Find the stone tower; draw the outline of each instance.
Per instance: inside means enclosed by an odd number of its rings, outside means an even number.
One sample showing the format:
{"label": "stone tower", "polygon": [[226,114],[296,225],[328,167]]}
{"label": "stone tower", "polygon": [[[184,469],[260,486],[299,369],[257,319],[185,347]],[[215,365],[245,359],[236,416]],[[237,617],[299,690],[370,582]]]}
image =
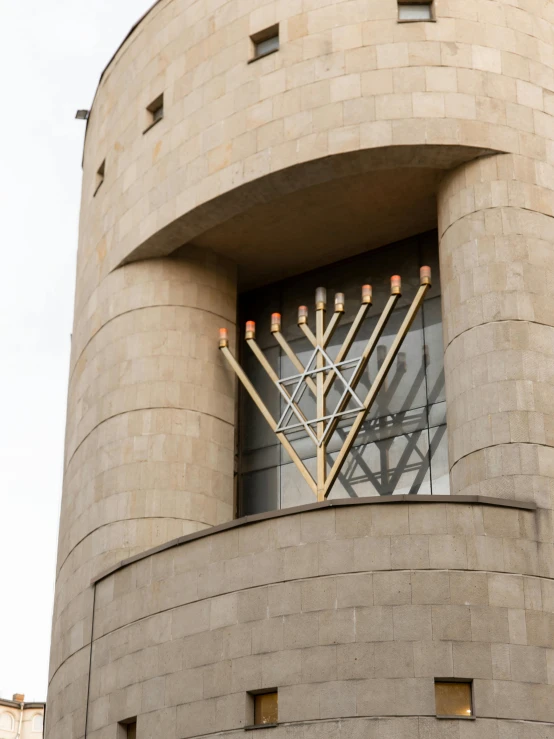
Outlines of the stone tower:
{"label": "stone tower", "polygon": [[[159,0],[131,31],[102,75],[87,125],[56,589],[46,727],[46,739],[183,739],[213,734],[240,737],[245,726],[261,724],[273,739],[336,736],[382,739],[543,739],[554,737],[554,575],[552,513],[554,498],[554,4],[549,0],[337,0]],[[246,367],[242,320],[280,310],[292,342],[300,339],[289,309],[310,299],[314,284],[344,280],[348,305],[367,276],[374,284],[376,318],[384,308],[388,276],[406,267],[402,314],[414,291],[412,268],[433,265],[434,289],[407,341],[405,366],[398,366],[352,460],[352,468],[324,503],[309,496],[239,388],[217,349],[218,329],[225,326]],[[441,711],[441,692],[459,686],[472,697],[467,716]],[[278,719],[260,722],[258,696],[278,694]],[[269,339],[262,347],[276,367],[285,370],[286,356]]]}

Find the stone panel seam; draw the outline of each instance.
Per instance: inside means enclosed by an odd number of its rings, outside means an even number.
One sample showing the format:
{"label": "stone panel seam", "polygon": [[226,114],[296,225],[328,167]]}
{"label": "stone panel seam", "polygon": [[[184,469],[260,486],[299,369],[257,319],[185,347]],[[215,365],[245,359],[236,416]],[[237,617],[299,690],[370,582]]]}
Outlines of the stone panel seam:
{"label": "stone panel seam", "polygon": [[184,518],[173,516],[142,516],[140,517],[136,517],[117,519],[102,524],[89,532],[77,542],[75,544],[68,553],[59,567],[56,583],[64,566],[68,559],[75,550],[76,549],[91,536],[98,531],[113,524],[120,523],[143,520],[154,521],[163,520],[161,521],[172,520],[201,524],[209,528],[210,523],[189,518]]}
{"label": "stone panel seam", "polygon": [[[479,213],[483,213],[487,211],[496,210],[502,210],[506,209],[524,211],[539,215],[554,220],[554,216],[548,214],[541,211],[519,205],[513,205],[509,204],[495,206],[485,207],[469,211],[461,215],[453,221],[441,232],[439,232],[439,240],[442,240],[451,227],[468,217]],[[521,233],[514,233],[514,235],[528,236],[528,234]]]}
{"label": "stone panel seam", "polygon": [[49,678],[48,683],[49,687],[52,682],[61,668],[71,659],[72,659],[81,652],[85,650],[89,647],[91,643],[87,642],[81,647],[76,650],[69,655],[57,666],[55,670]]}
{"label": "stone panel seam", "polygon": [[[476,721],[481,722],[485,721],[497,723],[509,721],[514,724],[523,724],[540,725],[552,728],[552,723],[539,720],[508,718],[492,716],[476,716],[470,720],[462,718],[451,718],[445,719],[434,714],[420,714],[381,714],[377,715],[371,714],[348,715],[321,719],[313,719],[279,722],[277,727],[296,727],[329,725],[343,722],[358,721],[364,721],[394,720],[400,722],[410,720],[414,718],[425,721],[435,718],[438,722],[445,721],[445,723],[468,722],[472,727]],[[244,734],[244,727],[239,727],[232,729],[226,729],[208,733],[195,735],[186,739],[198,739],[205,736],[222,735],[227,735],[240,733]],[[321,685],[325,683],[304,683],[304,685]],[[358,678],[349,678],[344,682],[356,681]],[[390,680],[403,679],[405,678],[386,678]],[[151,711],[144,714],[155,713],[158,711]],[[396,737],[401,735],[394,734],[390,736]]]}
{"label": "stone panel seam", "polygon": [[446,345],[444,351],[445,355],[448,349],[455,341],[469,332],[485,326],[492,326],[497,324],[510,323],[524,323],[548,328],[554,331],[554,326],[534,320],[515,318],[507,318],[505,319],[501,319],[481,322],[463,330],[451,339]]}
{"label": "stone panel seam", "polygon": [[[226,322],[230,323],[229,319],[222,315],[208,309],[200,308],[193,306],[188,306],[179,304],[166,303],[162,304],[154,304],[131,309],[118,314],[110,318],[91,335],[76,358],[70,371],[68,385],[71,389],[72,380],[78,363],[85,352],[94,339],[101,333],[104,328],[119,318],[126,315],[145,310],[160,308],[180,308],[210,314]],[[75,316],[75,323],[80,322],[81,315],[79,315],[79,320]],[[138,334],[147,333],[141,330]],[[237,321],[231,323],[235,326]]]}
{"label": "stone panel seam", "polygon": [[370,498],[346,499],[336,499],[290,508],[280,509],[266,513],[247,516],[197,532],[178,538],[123,561],[105,571],[92,580],[93,584],[107,577],[116,571],[155,554],[197,539],[215,535],[220,532],[237,528],[276,518],[286,517],[304,512],[356,505],[387,505],[407,503],[418,504],[442,503],[474,505],[486,505],[513,508],[523,510],[535,511],[538,507],[535,502],[479,495],[396,495],[388,497],[375,496]]}
{"label": "stone panel seam", "polygon": [[[218,593],[157,611],[112,629],[93,639],[93,642],[98,642],[124,629],[158,616],[178,609],[182,607],[213,600],[223,596],[249,591],[258,590],[280,584],[310,582],[323,579],[365,574],[396,573],[407,573],[411,574],[415,572],[436,573],[466,573],[490,575],[507,575],[515,577],[533,579],[551,582],[553,578],[543,575],[533,575],[515,572],[508,570],[490,570],[450,568],[446,569],[395,569],[380,569],[360,571],[352,571],[292,579],[276,580],[272,582],[255,586],[240,588],[230,591]],[[344,606],[343,608],[325,609],[318,611],[300,611],[300,613],[314,613],[329,610],[336,611],[354,609],[358,607],[380,607],[381,603],[373,606]],[[405,604],[409,605],[442,605],[440,604]],[[273,617],[281,619],[285,615]],[[92,584],[94,588],[98,581]],[[69,655],[66,660],[73,656]],[[81,647],[78,651],[85,647]]]}
{"label": "stone panel seam", "polygon": [[111,415],[102,420],[93,427],[81,440],[72,452],[65,466],[64,472],[67,472],[70,464],[80,448],[95,431],[105,423],[118,417],[134,413],[154,410],[181,411],[192,413],[197,413],[202,416],[212,418],[228,426],[234,426],[234,424],[212,414],[202,411],[176,406],[147,406],[136,408]]}
{"label": "stone panel seam", "polygon": [[[522,446],[541,447],[547,449],[553,449],[552,445],[535,442],[511,441],[496,444],[492,444],[480,447],[479,448],[465,454],[455,461],[453,465],[449,467],[450,473],[458,463],[475,454],[491,449],[499,447],[506,447],[514,445]],[[456,497],[455,494],[451,497]],[[532,476],[530,473],[528,476]]]}

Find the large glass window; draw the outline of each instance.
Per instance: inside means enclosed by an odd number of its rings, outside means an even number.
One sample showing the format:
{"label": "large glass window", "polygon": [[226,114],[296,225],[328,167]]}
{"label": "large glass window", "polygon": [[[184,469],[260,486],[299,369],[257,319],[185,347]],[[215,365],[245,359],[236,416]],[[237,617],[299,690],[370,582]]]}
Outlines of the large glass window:
{"label": "large glass window", "polygon": [[[401,494],[445,494],[449,493],[443,365],[443,354],[437,233],[429,232],[245,294],[240,301],[241,331],[246,320],[257,321],[257,342],[280,378],[297,374],[291,362],[282,352],[270,331],[271,312],[282,313],[282,333],[303,363],[308,361],[313,348],[297,326],[298,305],[308,305],[312,329],[315,313],[314,299],[316,286],[326,286],[328,295],[328,319],[332,316],[334,292],[346,293],[345,314],[327,352],[334,358],[359,308],[362,284],[373,285],[373,305],[348,356],[356,357],[361,354],[390,294],[390,278],[394,273],[402,276],[402,295],[358,387],[362,399],[366,394],[419,286],[419,267],[428,264],[432,267],[433,285],[407,336],[370,413],[330,494],[329,498]],[[239,516],[315,502],[314,496],[249,397],[241,389],[239,436]],[[284,407],[284,401],[242,338],[240,344],[241,363],[274,417],[278,419]],[[288,436],[309,470],[315,475],[315,445],[303,430]],[[343,419],[328,446],[328,462],[332,465],[353,420]],[[303,399],[306,412],[315,418],[315,403],[308,392]],[[328,395],[330,408],[339,401],[337,388]]]}

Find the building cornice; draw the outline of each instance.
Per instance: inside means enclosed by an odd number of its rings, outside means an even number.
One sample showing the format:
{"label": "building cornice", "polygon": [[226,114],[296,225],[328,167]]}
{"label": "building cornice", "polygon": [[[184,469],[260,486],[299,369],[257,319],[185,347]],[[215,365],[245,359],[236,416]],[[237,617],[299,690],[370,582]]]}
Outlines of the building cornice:
{"label": "building cornice", "polygon": [[39,702],[23,702],[23,704],[17,701],[6,699],[0,698],[0,706],[3,706],[11,708],[20,709],[23,705],[23,710],[32,709],[45,709],[46,704]]}

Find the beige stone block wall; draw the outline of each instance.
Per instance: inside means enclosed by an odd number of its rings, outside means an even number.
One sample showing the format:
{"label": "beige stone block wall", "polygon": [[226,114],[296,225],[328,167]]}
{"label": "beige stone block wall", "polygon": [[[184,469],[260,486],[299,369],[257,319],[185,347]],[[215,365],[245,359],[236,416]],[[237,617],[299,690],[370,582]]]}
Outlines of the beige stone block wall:
{"label": "beige stone block wall", "polygon": [[[535,500],[542,510],[539,537],[545,542],[552,542],[551,510],[553,505],[554,463],[554,184],[548,163],[522,157],[506,155],[487,157],[460,168],[446,177],[439,198],[439,224],[448,428],[452,491],[456,494],[484,494],[523,500]],[[554,572],[549,558],[550,576]]]}
{"label": "beige stone block wall", "polygon": [[[540,547],[535,534],[535,511],[454,503],[357,505],[290,515],[218,533],[165,550],[109,575],[97,584],[89,707],[89,738],[102,739],[113,736],[117,722],[137,714],[139,739],[181,739],[218,733],[237,735],[252,719],[246,691],[278,686],[280,729],[270,730],[280,736],[417,737],[546,738],[554,737],[554,585],[543,575]],[[434,677],[473,677],[477,722],[443,721],[435,719]]]}
{"label": "beige stone block wall", "polygon": [[[242,0],[209,3],[204,0],[160,0],[120,48],[102,78],[91,113],[85,146],[79,281],[92,287],[100,277],[135,252],[145,256],[164,254],[229,216],[215,200],[246,186],[233,206],[238,213],[259,199],[277,196],[270,185],[273,176],[292,166],[312,162],[334,154],[388,146],[431,145],[474,147],[518,154],[549,166],[554,165],[554,14],[551,0],[435,0],[437,23],[397,23],[397,0],[336,1]],[[279,22],[280,51],[252,64],[250,35]],[[144,108],[163,91],[165,119],[143,136]],[[106,158],[106,180],[94,199],[95,172]],[[99,267],[98,252],[107,256]]]}
{"label": "beige stone block wall", "polygon": [[[554,160],[554,4],[549,0],[435,0],[437,23],[398,24],[396,0],[303,0],[227,0],[160,0],[123,44],[104,74],[87,124],[63,497],[53,635],[47,735],[50,739],[80,739],[84,735],[94,576],[123,558],[232,516],[234,386],[219,360],[213,338],[222,321],[232,329],[235,318],[235,271],[231,263],[210,253],[187,250],[173,258],[163,258],[209,228],[293,188],[302,188],[321,178],[340,177],[364,167],[418,166],[444,168],[487,151],[509,153],[458,170],[444,182],[439,201],[452,490],[534,500],[541,506],[521,541],[497,548],[490,537],[480,538],[474,553],[484,568],[541,578],[552,575],[551,491],[553,482],[552,271]],[[410,537],[395,532],[395,552],[363,536],[369,570],[458,566],[464,554],[445,540],[427,551],[426,532]],[[388,738],[405,734],[434,737],[434,718],[364,721],[337,729]],[[281,51],[250,65],[250,35],[278,21]],[[318,540],[290,551],[285,562],[295,577],[311,577]],[[113,725],[98,717],[120,698],[103,693],[87,735],[113,739]],[[338,560],[348,573],[349,551],[334,541],[320,546],[330,577]],[[520,694],[541,709],[545,688],[517,688],[495,706],[518,705]],[[164,92],[164,119],[143,136],[145,107]],[[217,577],[253,588],[234,554]],[[148,711],[151,730],[158,724],[171,737],[172,707]],[[228,696],[212,696],[209,711],[237,717],[237,708]],[[330,691],[348,716],[350,699],[337,676]],[[478,725],[483,736],[509,736],[505,723]],[[121,632],[131,623],[136,606],[132,593],[121,612]],[[330,637],[349,627],[330,618],[321,627]],[[260,553],[259,563],[280,568],[274,552]],[[96,171],[105,159],[106,177],[95,197]],[[304,705],[316,713],[312,688],[304,694]],[[542,736],[525,724],[517,738]],[[424,609],[411,614],[425,632]],[[522,633],[521,616],[511,615],[512,628]],[[176,590],[194,588],[183,574]],[[444,724],[446,735],[457,736],[458,726]],[[157,584],[147,598],[158,599]]]}
{"label": "beige stone block wall", "polygon": [[59,538],[58,567],[52,637],[50,697],[63,703],[64,715],[61,725],[53,728],[54,717],[47,716],[51,735],[73,737],[83,736],[93,595],[91,579],[116,562],[187,533],[231,520],[234,514],[234,447],[235,383],[222,364],[214,337],[222,324],[234,332],[236,305],[235,266],[207,251],[198,252],[191,249],[174,257],[133,263],[110,273],[91,295],[73,338],[67,421],[65,472]]}

